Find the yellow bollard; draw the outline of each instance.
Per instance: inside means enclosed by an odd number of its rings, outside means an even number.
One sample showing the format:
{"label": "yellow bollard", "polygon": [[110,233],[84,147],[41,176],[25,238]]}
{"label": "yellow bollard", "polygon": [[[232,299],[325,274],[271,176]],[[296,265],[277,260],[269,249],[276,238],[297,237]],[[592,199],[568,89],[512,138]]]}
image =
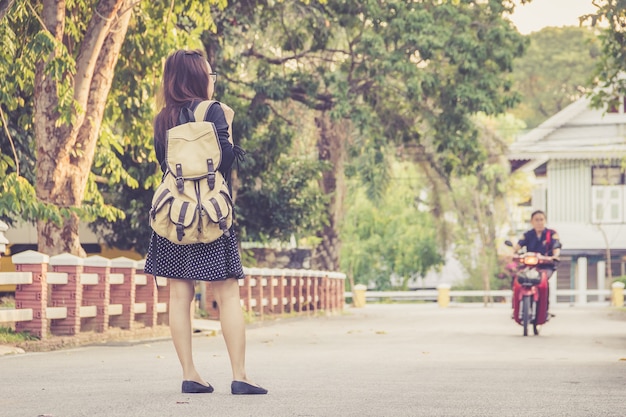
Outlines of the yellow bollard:
{"label": "yellow bollard", "polygon": [[353,301],[354,307],[356,307],[360,308],[365,306],[366,302],[366,292],[367,288],[366,286],[361,284],[358,284],[354,286],[353,291]]}
{"label": "yellow bollard", "polygon": [[440,284],[437,286],[438,294],[437,300],[439,307],[444,307],[444,308],[448,306],[450,302],[450,290],[451,286],[448,284]]}
{"label": "yellow bollard", "polygon": [[620,282],[614,282],[612,285],[612,301],[611,305],[616,307],[620,307],[624,306],[624,289],[626,285],[624,283]]}

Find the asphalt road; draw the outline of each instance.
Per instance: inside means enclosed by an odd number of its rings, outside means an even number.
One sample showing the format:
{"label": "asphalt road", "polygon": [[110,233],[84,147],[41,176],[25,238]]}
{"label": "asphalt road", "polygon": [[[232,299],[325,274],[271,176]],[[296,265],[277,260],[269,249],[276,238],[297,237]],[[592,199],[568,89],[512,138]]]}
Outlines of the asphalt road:
{"label": "asphalt road", "polygon": [[510,320],[510,310],[506,306],[484,307],[453,306],[444,310],[432,304],[370,304],[361,309],[348,309],[340,316],[286,319],[250,326],[248,330],[248,371],[251,377],[271,391],[265,396],[232,396],[229,391],[230,369],[222,337],[199,335],[193,339],[197,366],[216,390],[213,394],[181,394],[179,365],[170,340],[101,345],[61,351],[0,356],[0,416],[18,417],[131,416],[249,416],[253,417],[312,416],[553,416],[582,417],[599,416],[626,417],[626,315],[606,307],[562,308],[552,309],[558,315],[543,327],[541,336],[522,337],[521,327]]}

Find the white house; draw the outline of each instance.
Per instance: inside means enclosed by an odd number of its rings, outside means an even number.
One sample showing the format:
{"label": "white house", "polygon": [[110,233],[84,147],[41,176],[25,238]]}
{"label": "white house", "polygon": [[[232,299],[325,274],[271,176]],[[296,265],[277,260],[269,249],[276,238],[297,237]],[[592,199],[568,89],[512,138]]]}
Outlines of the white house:
{"label": "white house", "polygon": [[545,210],[548,220],[548,226],[558,232],[563,243],[562,262],[559,268],[558,281],[559,288],[577,289],[585,286],[589,289],[606,289],[611,284],[606,282],[607,270],[606,255],[610,252],[613,277],[625,275],[624,264],[626,253],[626,100],[622,98],[619,107],[610,109],[591,109],[589,99],[582,98],[567,107],[519,139],[511,146],[508,157],[513,171],[519,170],[532,173],[535,184],[530,208]]}

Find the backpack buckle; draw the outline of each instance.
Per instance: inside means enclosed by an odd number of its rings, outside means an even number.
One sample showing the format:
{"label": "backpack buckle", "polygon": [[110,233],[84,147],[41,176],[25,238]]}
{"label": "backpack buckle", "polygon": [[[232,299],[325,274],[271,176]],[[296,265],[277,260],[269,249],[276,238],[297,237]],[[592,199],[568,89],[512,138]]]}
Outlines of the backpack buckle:
{"label": "backpack buckle", "polygon": [[208,176],[207,177],[208,185],[210,190],[213,190],[215,186],[215,177],[216,179],[214,164],[212,159],[207,159]]}
{"label": "backpack buckle", "polygon": [[176,184],[177,190],[181,193],[183,193],[184,189],[184,183],[182,171],[182,165],[180,164],[176,164]]}
{"label": "backpack buckle", "polygon": [[227,227],[226,219],[223,217],[222,216],[219,220],[219,224],[220,228],[223,232],[224,235],[228,237],[230,236],[230,232]]}

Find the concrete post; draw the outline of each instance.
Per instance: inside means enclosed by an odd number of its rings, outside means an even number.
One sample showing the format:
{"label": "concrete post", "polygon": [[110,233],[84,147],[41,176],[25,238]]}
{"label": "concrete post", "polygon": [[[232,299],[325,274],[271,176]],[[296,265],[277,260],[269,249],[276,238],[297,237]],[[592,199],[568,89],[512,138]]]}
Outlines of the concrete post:
{"label": "concrete post", "polygon": [[310,301],[312,296],[311,287],[312,283],[309,271],[305,270],[301,270],[302,277],[303,283],[303,301],[301,311],[305,309],[308,316],[311,312],[311,305]]}
{"label": "concrete post", "polygon": [[626,285],[624,283],[620,282],[614,282],[612,285],[612,301],[611,305],[617,307],[623,307],[624,305],[624,289]]}
{"label": "concrete post", "polygon": [[123,278],[122,284],[111,285],[110,290],[110,304],[121,305],[122,309],[121,314],[117,315],[110,315],[109,320],[110,327],[118,327],[122,329],[133,330],[135,327],[135,309],[136,293],[135,276],[137,263],[138,262],[124,257],[119,257],[111,260],[111,265],[110,274],[121,274]]}
{"label": "concrete post", "polygon": [[98,278],[96,285],[89,285],[83,286],[83,305],[95,305],[97,313],[96,317],[84,319],[82,325],[88,329],[91,328],[97,332],[106,332],[109,327],[109,316],[108,307],[110,300],[110,289],[109,276],[111,263],[109,259],[96,255],[85,258],[83,265],[83,272],[87,274],[96,274]]}
{"label": "concrete post", "polygon": [[46,339],[48,335],[48,321],[46,315],[47,302],[48,296],[47,273],[49,256],[35,251],[27,251],[12,256],[12,261],[15,266],[17,272],[32,272],[32,284],[21,284],[16,286],[15,300],[17,309],[32,309],[32,320],[26,321],[20,321],[16,323],[16,331],[20,332],[25,331],[41,339]]}
{"label": "concrete post", "polygon": [[576,305],[586,305],[587,303],[586,291],[587,287],[587,273],[588,261],[586,257],[579,257],[577,260],[577,277],[576,288],[577,292],[576,299]]}
{"label": "concrete post", "polygon": [[6,253],[6,246],[9,242],[7,238],[5,237],[4,232],[8,230],[8,226],[5,222],[1,221],[0,222],[0,256]]}
{"label": "concrete post", "polygon": [[439,306],[443,308],[448,307],[450,303],[450,290],[451,286],[448,284],[440,284],[437,286],[438,294],[437,301]]}
{"label": "concrete post", "polygon": [[[597,264],[597,286],[598,290],[604,290],[606,287],[606,262],[604,261],[599,261]],[[598,301],[600,302],[604,302],[605,300],[605,296],[599,293],[598,297]]]}
{"label": "concrete post", "polygon": [[280,270],[278,270],[276,275],[278,280],[278,307],[279,305],[278,311],[281,315],[285,313],[286,295],[285,286],[286,288],[286,281],[284,268]]}
{"label": "concrete post", "polygon": [[360,308],[365,306],[366,304],[366,294],[367,286],[366,286],[362,284],[358,284],[356,285],[355,285],[352,292],[353,292],[353,303],[354,307]]}
{"label": "concrete post", "polygon": [[296,298],[294,310],[300,314],[303,310],[303,305],[304,281],[302,272],[299,270],[294,270],[295,284],[295,298]]}
{"label": "concrete post", "polygon": [[49,264],[52,270],[51,272],[67,274],[67,282],[63,284],[53,284],[50,296],[52,307],[66,307],[66,317],[62,319],[51,320],[50,328],[51,332],[56,335],[75,335],[79,333],[81,325],[80,310],[82,304],[83,288],[81,282],[81,275],[83,271],[83,258],[68,253],[64,253],[50,258]]}
{"label": "concrete post", "polygon": [[330,312],[331,305],[330,298],[330,279],[328,276],[328,274],[324,274],[322,278],[322,289],[321,293],[323,300],[323,307],[322,307],[326,313]]}

